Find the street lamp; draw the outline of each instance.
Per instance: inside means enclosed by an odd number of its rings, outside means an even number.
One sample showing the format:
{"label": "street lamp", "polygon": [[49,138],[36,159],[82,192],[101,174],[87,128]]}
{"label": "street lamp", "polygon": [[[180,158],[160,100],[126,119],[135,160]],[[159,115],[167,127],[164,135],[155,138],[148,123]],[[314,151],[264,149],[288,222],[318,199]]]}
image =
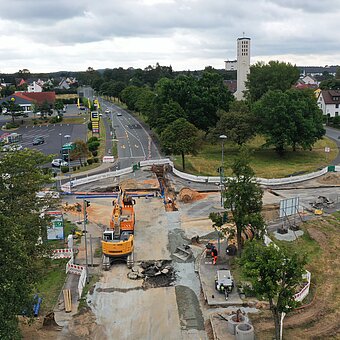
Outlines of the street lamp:
{"label": "street lamp", "polygon": [[223,189],[224,171],[224,164],[223,166],[224,160],[224,140],[228,138],[227,137],[226,135],[220,135],[219,138],[221,139],[222,143],[222,151],[221,160],[220,177],[220,181],[221,199],[221,207],[224,207],[223,193]]}
{"label": "street lamp", "polygon": [[[68,160],[69,176],[69,191],[71,194],[71,177],[70,170],[71,172],[70,167],[70,149],[68,145]],[[70,135],[65,135],[64,137],[66,138],[67,142],[68,144],[71,137]]]}

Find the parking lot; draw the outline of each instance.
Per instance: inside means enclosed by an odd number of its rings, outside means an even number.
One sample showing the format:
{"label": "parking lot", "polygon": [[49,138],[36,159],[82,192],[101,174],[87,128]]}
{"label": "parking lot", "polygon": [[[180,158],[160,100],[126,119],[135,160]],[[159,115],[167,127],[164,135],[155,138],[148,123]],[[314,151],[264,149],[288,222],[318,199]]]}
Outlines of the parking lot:
{"label": "parking lot", "polygon": [[[74,141],[77,139],[85,139],[87,126],[84,124],[52,124],[47,126],[25,126],[18,129],[15,132],[22,135],[23,140],[20,144],[25,148],[25,147],[39,150],[40,151],[47,155],[54,154],[59,156],[62,145],[70,141]],[[45,141],[43,144],[37,145],[33,145],[33,139],[36,137],[43,137]],[[66,138],[65,136],[70,136],[70,138]],[[6,132],[2,130],[2,134]]]}

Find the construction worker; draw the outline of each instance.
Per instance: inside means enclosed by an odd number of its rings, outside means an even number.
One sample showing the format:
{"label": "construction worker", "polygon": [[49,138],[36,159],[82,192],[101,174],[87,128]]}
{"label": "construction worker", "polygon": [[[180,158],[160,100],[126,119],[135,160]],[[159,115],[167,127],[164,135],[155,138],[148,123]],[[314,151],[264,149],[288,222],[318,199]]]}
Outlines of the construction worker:
{"label": "construction worker", "polygon": [[213,246],[211,250],[211,254],[213,258],[213,265],[216,265],[218,254],[218,252],[215,246]]}

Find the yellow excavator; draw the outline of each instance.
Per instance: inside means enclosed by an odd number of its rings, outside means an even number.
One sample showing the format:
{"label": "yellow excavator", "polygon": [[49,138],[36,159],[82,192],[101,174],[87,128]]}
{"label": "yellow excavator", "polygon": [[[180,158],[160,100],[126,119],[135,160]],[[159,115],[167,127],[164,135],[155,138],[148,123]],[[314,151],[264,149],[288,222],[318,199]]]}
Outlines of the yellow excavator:
{"label": "yellow excavator", "polygon": [[110,227],[103,232],[102,243],[103,265],[103,270],[109,270],[113,261],[126,261],[128,268],[133,266],[134,235],[135,217],[134,208],[135,200],[124,191],[120,190],[117,199],[113,201],[113,209],[110,223]]}

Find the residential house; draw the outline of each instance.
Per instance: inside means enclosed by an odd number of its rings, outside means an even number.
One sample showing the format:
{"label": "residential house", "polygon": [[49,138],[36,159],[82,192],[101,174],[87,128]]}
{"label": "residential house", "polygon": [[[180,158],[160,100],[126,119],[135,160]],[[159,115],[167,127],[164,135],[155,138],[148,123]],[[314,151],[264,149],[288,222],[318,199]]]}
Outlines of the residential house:
{"label": "residential house", "polygon": [[41,81],[39,82],[33,81],[33,82],[29,84],[27,88],[27,92],[42,92],[42,85]]}
{"label": "residential house", "polygon": [[322,111],[324,115],[329,115],[327,116],[332,117],[339,116],[340,108],[340,90],[322,90],[319,95],[317,102],[319,107]]}

